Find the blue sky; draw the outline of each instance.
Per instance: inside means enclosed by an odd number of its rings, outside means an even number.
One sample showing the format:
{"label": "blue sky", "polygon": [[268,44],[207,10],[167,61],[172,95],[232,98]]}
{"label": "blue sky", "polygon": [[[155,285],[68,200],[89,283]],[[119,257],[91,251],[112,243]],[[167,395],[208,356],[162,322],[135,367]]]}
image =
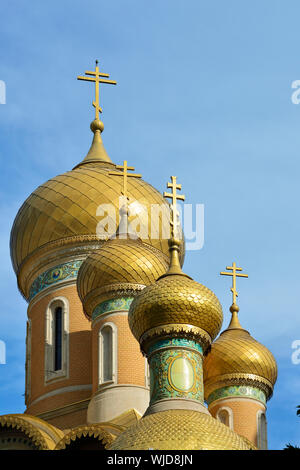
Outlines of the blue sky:
{"label": "blue sky", "polygon": [[218,273],[235,260],[249,275],[249,279],[239,281],[240,320],[243,326],[272,351],[278,361],[279,375],[274,394],[268,406],[269,448],[280,449],[288,442],[300,444],[300,422],[295,409],[300,402],[300,366],[291,363],[291,342],[300,338],[299,291],[299,171],[300,106],[292,103],[292,82],[300,78],[299,41],[299,2],[270,0],[246,2],[237,1],[159,0],[71,1],[65,0],[48,2],[15,0],[1,5],[0,56],[0,79],[6,82],[6,105],[0,104],[0,135],[1,177],[0,196],[1,220],[0,249],[1,256],[0,277],[1,291],[0,338],[7,344],[7,365],[0,365],[0,413],[22,412],[24,408],[24,382],[26,303],[18,292],[9,254],[9,234],[17,210],[28,195],[39,185],[51,177],[69,170],[85,156],[91,141],[89,124],[93,117],[91,84],[76,81],[76,76],[93,67],[95,58],[99,59],[102,69],[118,82],[117,88],[106,86],[102,93],[105,147],[114,162],[120,163],[126,158],[146,180],[162,191],[171,174],[179,175],[188,203],[205,203],[205,244],[201,251],[187,253],[184,270],[215,291],[223,306],[225,327],[229,321],[230,281]]}

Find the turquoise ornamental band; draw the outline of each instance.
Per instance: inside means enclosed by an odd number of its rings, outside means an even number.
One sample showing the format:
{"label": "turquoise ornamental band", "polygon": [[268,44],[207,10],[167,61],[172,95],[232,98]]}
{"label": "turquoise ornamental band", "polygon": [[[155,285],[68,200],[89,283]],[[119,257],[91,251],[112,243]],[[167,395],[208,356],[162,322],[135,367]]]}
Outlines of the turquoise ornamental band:
{"label": "turquoise ornamental band", "polygon": [[211,393],[206,401],[208,405],[217,400],[221,399],[239,397],[250,398],[255,399],[261,402],[265,405],[266,403],[266,397],[265,393],[261,390],[257,388],[249,386],[238,385],[236,386],[229,386],[218,389]]}
{"label": "turquoise ornamental band", "polygon": [[58,265],[46,271],[37,277],[30,287],[29,296],[29,300],[32,300],[34,296],[43,290],[57,283],[68,279],[77,278],[78,272],[80,267],[82,263],[82,259]]}
{"label": "turquoise ornamental band", "polygon": [[201,346],[197,343],[182,338],[173,338],[171,339],[160,340],[154,344],[148,352],[148,358],[150,370],[150,405],[160,400],[176,398],[196,400],[203,404],[204,399],[203,386],[202,351]]}
{"label": "turquoise ornamental band", "polygon": [[133,300],[133,297],[119,297],[121,298],[110,299],[100,303],[94,310],[92,314],[92,318],[93,320],[97,318],[99,316],[112,312],[123,311],[128,311]]}
{"label": "turquoise ornamental band", "polygon": [[203,350],[201,346],[198,342],[184,338],[178,338],[174,337],[176,338],[168,338],[162,339],[157,341],[148,348],[147,355],[150,356],[153,352],[158,350],[159,349],[173,347],[182,347],[193,350],[197,351],[201,354],[203,354]]}

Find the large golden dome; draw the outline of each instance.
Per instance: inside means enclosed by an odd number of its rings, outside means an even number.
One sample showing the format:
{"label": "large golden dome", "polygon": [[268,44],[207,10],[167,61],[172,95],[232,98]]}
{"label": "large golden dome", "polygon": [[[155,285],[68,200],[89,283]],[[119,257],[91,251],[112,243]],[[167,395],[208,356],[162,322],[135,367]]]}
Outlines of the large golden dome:
{"label": "large golden dome", "polygon": [[79,296],[83,303],[85,313],[90,317],[95,306],[99,303],[102,296],[106,296],[114,290],[123,289],[127,286],[129,290],[135,285],[142,288],[155,282],[158,277],[165,273],[168,267],[168,258],[159,250],[151,246],[144,243],[140,240],[125,239],[115,238],[104,243],[98,251],[90,255],[82,264],[79,271],[77,281],[77,287]]}
{"label": "large golden dome", "polygon": [[[109,174],[112,170],[116,171],[114,163],[99,161],[92,162],[86,161],[71,171],[55,177],[40,186],[28,197],[19,210],[12,227],[10,243],[12,261],[14,269],[17,274],[19,288],[27,299],[31,284],[38,275],[47,269],[46,264],[42,259],[46,259],[50,252],[55,266],[54,252],[59,249],[61,258],[69,247],[69,252],[72,257],[79,251],[76,247],[87,246],[99,241],[96,231],[98,223],[103,217],[97,215],[97,208],[103,204],[112,204],[116,211],[116,223],[119,224],[119,200],[123,187],[123,178],[120,170],[120,177]],[[162,195],[152,186],[139,178],[128,178],[128,195],[130,202],[135,201],[135,205],[141,225],[147,227],[148,237],[142,241],[148,244],[168,255],[168,242],[164,235],[169,232],[169,224],[167,218],[160,213],[153,225],[161,228],[161,232],[151,238],[151,204],[170,207]],[[181,254],[182,263],[184,256],[184,248]],[[84,248],[79,255],[84,256]]]}
{"label": "large golden dome", "polygon": [[156,450],[246,450],[255,449],[254,445],[245,438],[240,436],[231,430],[228,427],[207,414],[191,410],[181,410],[168,410],[148,415],[140,419],[139,422],[129,428],[115,439],[108,450],[147,450],[151,449]]}
{"label": "large golden dome", "polygon": [[[23,260],[35,250],[50,242],[73,237],[94,235],[96,240],[96,228],[100,218],[96,214],[98,206],[102,204],[112,203],[117,210],[119,209],[119,199],[122,189],[122,177],[108,175],[112,167],[102,163],[90,163],[53,178],[40,186],[30,195],[21,207],[15,219],[11,234],[11,255],[14,268],[17,272]],[[147,208],[150,216],[150,204],[167,204],[161,194],[153,187],[141,179],[129,178],[128,185],[129,198],[136,201]],[[168,255],[168,244],[167,240],[148,238],[147,242]],[[150,225],[151,221],[149,216],[148,224],[149,228],[149,234],[151,234]]]}
{"label": "large golden dome", "polygon": [[205,399],[214,391],[222,387],[230,384],[234,385],[240,381],[263,389],[268,397],[272,396],[273,387],[277,378],[277,366],[276,361],[272,353],[263,345],[254,339],[249,333],[240,326],[237,320],[232,321],[228,329],[222,332],[218,339],[211,345],[211,349],[205,358],[203,362]]}

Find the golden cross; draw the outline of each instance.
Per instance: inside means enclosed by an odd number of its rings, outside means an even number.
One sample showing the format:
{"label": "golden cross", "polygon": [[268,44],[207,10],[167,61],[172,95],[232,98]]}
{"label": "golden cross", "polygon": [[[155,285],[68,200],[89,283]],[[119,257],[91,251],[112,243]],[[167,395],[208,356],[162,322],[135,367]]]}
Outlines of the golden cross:
{"label": "golden cross", "polygon": [[126,159],[123,163],[123,167],[122,165],[118,165],[117,164],[116,169],[123,170],[123,173],[117,172],[109,172],[109,175],[122,176],[123,176],[123,189],[122,193],[125,199],[127,205],[127,200],[129,199],[127,195],[127,178],[130,177],[140,178],[143,176],[140,174],[128,173],[128,171],[133,171],[136,169],[127,165],[127,163]]}
{"label": "golden cross", "polygon": [[174,237],[177,229],[178,224],[179,226],[178,218],[179,212],[178,214],[177,205],[177,200],[181,200],[184,201],[186,196],[177,194],[177,189],[181,191],[181,184],[177,184],[177,177],[175,176],[171,176],[172,182],[172,183],[168,182],[167,184],[167,188],[171,188],[172,189],[172,193],[163,192],[163,196],[166,198],[170,198],[172,199],[171,210],[171,219],[170,223],[172,227],[172,232],[171,236]]}
{"label": "golden cross", "polygon": [[240,274],[236,271],[242,271],[242,268],[238,267],[237,267],[235,261],[234,263],[233,261],[232,266],[226,266],[227,271],[228,270],[232,270],[232,272],[220,272],[221,275],[227,275],[232,276],[232,288],[230,289],[232,293],[233,297],[233,304],[237,303],[236,302],[236,298],[238,295],[237,291],[236,290],[236,277],[244,277],[248,278],[248,275],[246,274]]}
{"label": "golden cross", "polygon": [[101,73],[99,71],[98,62],[96,59],[96,64],[95,71],[87,71],[86,70],[85,75],[89,75],[93,77],[79,76],[76,78],[79,80],[90,81],[95,82],[95,99],[92,103],[95,108],[95,119],[99,120],[99,112],[102,113],[102,108],[100,107],[99,100],[99,83],[104,83],[116,85],[117,83],[116,81],[108,80],[100,78],[100,77],[104,77],[108,78],[110,74]]}

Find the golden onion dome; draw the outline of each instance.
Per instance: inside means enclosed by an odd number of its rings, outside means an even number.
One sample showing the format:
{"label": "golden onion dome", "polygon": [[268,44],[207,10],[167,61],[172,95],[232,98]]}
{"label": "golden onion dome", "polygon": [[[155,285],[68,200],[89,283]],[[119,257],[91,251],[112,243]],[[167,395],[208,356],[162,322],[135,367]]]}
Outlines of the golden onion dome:
{"label": "golden onion dome", "polygon": [[[123,187],[123,172],[112,163],[103,146],[101,135],[103,123],[94,121],[91,126],[95,136],[90,150],[84,160],[72,170],[51,179],[40,186],[28,197],[19,210],[12,228],[10,241],[11,257],[14,269],[18,276],[19,288],[27,298],[29,287],[29,278],[32,273],[32,267],[37,265],[37,260],[46,255],[51,249],[51,254],[58,247],[77,246],[84,243],[89,244],[100,239],[96,233],[98,224],[103,216],[103,211],[99,215],[99,207],[110,203],[115,211],[117,224],[119,215],[119,200]],[[152,186],[140,178],[128,178],[127,183],[128,199],[135,202],[135,211],[142,225],[146,227],[147,237],[143,241],[168,255],[168,243],[163,234],[169,231],[169,221],[159,212],[157,220],[153,220],[151,209],[153,203],[157,207],[170,207],[162,195]],[[161,226],[161,233],[152,235],[151,225]],[[111,175],[112,170],[121,176]],[[182,262],[184,257],[184,249],[181,253]]]}
{"label": "golden onion dome", "polygon": [[79,296],[83,303],[85,313],[90,317],[96,305],[110,297],[113,293],[138,291],[155,282],[156,279],[164,273],[168,267],[168,258],[160,251],[151,246],[146,244],[139,240],[115,238],[105,242],[97,252],[91,254],[82,264],[78,273],[77,282],[77,288]]}
{"label": "golden onion dome", "polygon": [[162,276],[153,284],[147,287],[135,297],[130,307],[128,319],[130,328],[135,337],[139,342],[144,334],[150,335],[150,332],[162,326],[170,332],[175,331],[185,330],[193,328],[202,332],[205,347],[216,337],[221,327],[223,317],[222,308],[219,301],[213,292],[202,284],[196,282],[182,272],[177,258],[180,246],[180,241],[172,239],[169,241],[171,256],[171,263],[168,272]]}
{"label": "golden onion dome", "polygon": [[228,427],[215,419],[208,414],[190,410],[172,409],[148,415],[142,418],[135,424],[118,436],[109,448],[109,450],[210,450],[256,450],[255,446],[245,438],[237,434]]}
{"label": "golden onion dome", "polygon": [[272,394],[274,385],[277,378],[277,366],[276,361],[272,353],[263,345],[257,341],[245,330],[241,326],[237,318],[238,306],[234,303],[231,307],[232,319],[228,328],[222,332],[218,339],[212,344],[209,352],[205,358],[203,363],[205,400],[213,392],[218,389],[225,386],[240,384],[254,386],[263,390],[269,399]]}

